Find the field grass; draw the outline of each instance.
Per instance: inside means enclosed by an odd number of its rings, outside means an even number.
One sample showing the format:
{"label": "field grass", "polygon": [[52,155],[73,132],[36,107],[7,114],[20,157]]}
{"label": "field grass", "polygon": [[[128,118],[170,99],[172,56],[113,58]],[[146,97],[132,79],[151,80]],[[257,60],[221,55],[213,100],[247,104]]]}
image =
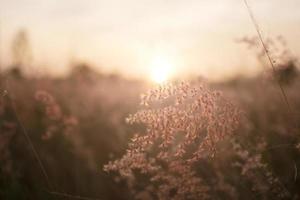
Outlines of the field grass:
{"label": "field grass", "polygon": [[[185,118],[185,125],[193,124],[199,128],[215,123],[220,123],[212,127],[214,135],[213,157],[206,151],[210,146],[198,152],[198,156],[189,167],[193,172],[185,174],[172,168],[175,162],[178,168],[188,161],[186,155],[165,157],[161,154],[159,166],[165,171],[165,179],[150,181],[156,175],[151,170],[141,174],[144,165],[137,167],[134,162],[126,166],[131,175],[119,173],[118,169],[108,173],[102,169],[110,161],[121,159],[126,153],[126,149],[142,148],[141,144],[129,145],[135,133],[144,133],[147,126],[161,135],[162,143],[166,142],[166,149],[155,147],[144,149],[146,157],[145,164],[151,163],[151,156],[156,160],[158,153],[169,152],[184,139],[179,136],[174,138],[162,137],[168,129],[161,129],[153,124],[137,119],[139,123],[131,125],[125,122],[126,117],[144,108],[139,104],[140,94],[148,92],[149,85],[141,81],[128,80],[116,75],[110,76],[96,73],[92,70],[84,71],[76,70],[65,78],[30,78],[11,70],[2,73],[1,81],[0,118],[0,150],[1,154],[0,189],[0,199],[83,199],[87,197],[91,199],[200,199],[298,199],[300,186],[298,173],[300,149],[299,130],[300,111],[299,92],[300,77],[295,69],[292,76],[287,70],[280,71],[282,85],[292,109],[292,114],[288,109],[278,89],[276,81],[262,75],[249,79],[242,78],[220,83],[204,83],[207,91],[220,91],[224,100],[216,99],[204,100],[202,106],[209,105],[208,101],[220,106],[225,100],[231,103],[232,108],[240,111],[238,119],[239,125],[232,129],[227,125],[235,114],[225,108],[224,122],[220,118],[215,122],[209,117],[203,117],[203,110],[196,111],[190,117],[202,116],[199,121],[192,121],[196,118]],[[186,147],[187,152],[194,152],[195,146],[204,142],[203,135],[210,135],[207,129],[195,133],[195,138],[190,140]],[[160,117],[166,117],[167,121],[175,123],[167,127],[176,130],[175,118],[168,118],[166,113],[161,113]],[[189,80],[191,88],[199,88],[204,81]],[[157,109],[170,103],[150,105],[150,109]],[[202,90],[196,98],[205,96]],[[218,116],[219,111],[209,110]],[[153,90],[157,92],[163,95],[163,91]],[[187,106],[190,101],[181,104]],[[208,97],[215,93],[207,93]],[[178,95],[184,97],[183,92]],[[215,139],[221,135],[221,139]],[[175,83],[173,87],[180,84]]]}

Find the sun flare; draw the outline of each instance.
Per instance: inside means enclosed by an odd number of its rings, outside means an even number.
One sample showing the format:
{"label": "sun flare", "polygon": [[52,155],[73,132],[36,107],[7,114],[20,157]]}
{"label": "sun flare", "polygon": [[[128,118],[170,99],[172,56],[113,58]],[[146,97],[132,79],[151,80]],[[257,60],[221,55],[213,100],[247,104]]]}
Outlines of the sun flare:
{"label": "sun flare", "polygon": [[171,61],[165,57],[162,56],[158,56],[154,58],[151,67],[151,80],[159,84],[163,83],[167,81],[171,78],[174,67],[173,63]]}

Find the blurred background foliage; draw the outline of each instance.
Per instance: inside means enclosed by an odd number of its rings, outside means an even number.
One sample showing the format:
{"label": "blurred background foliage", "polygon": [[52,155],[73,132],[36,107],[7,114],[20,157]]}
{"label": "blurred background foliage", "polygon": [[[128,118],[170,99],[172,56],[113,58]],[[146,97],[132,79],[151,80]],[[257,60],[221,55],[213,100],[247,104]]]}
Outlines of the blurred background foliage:
{"label": "blurred background foliage", "polygon": [[[130,126],[124,122],[127,114],[136,112],[139,108],[139,96],[150,87],[149,83],[137,80],[126,79],[117,74],[106,74],[97,72],[87,63],[73,63],[71,72],[66,76],[59,78],[45,75],[41,76],[28,75],[26,71],[30,68],[31,53],[29,43],[25,31],[18,34],[12,46],[15,57],[14,65],[1,71],[0,86],[1,91],[0,108],[0,199],[64,199],[64,197],[50,194],[48,190],[100,199],[133,199],[125,182],[116,178],[115,174],[104,173],[102,166],[112,159],[119,158],[124,154],[128,143],[133,134],[142,128],[137,125]],[[246,117],[236,135],[236,140],[245,145],[250,153],[259,153],[272,172],[292,195],[295,200],[299,198],[300,179],[298,169],[300,165],[300,142],[299,138],[300,112],[300,79],[297,59],[285,52],[276,59],[285,58],[277,64],[276,81],[270,71],[251,78],[237,77],[223,82],[209,83],[209,87],[221,90],[226,96],[242,109]],[[200,172],[204,167],[207,183],[215,193],[215,199],[232,199],[227,193],[229,189],[219,188],[221,181],[227,182],[236,189],[239,199],[259,199],[259,194],[253,197],[251,185],[256,184],[246,179],[242,179],[239,171],[232,168],[231,164],[235,162],[234,152],[225,149],[218,154],[219,162],[208,161],[199,166]],[[24,134],[21,126],[24,126],[41,159],[49,177],[50,187],[47,182]],[[278,89],[278,81],[282,84],[286,92],[292,109],[292,114],[287,108]],[[265,143],[265,148],[259,152],[261,142]],[[244,38],[244,42],[255,41],[255,39]],[[190,80],[196,82],[201,79],[195,77]],[[254,55],[261,59],[260,55]]]}

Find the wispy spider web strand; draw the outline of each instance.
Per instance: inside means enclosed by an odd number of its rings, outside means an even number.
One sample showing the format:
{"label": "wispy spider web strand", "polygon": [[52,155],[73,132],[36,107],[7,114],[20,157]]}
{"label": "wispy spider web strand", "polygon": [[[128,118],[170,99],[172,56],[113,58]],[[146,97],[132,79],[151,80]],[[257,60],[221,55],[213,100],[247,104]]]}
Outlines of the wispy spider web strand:
{"label": "wispy spider web strand", "polygon": [[49,177],[43,164],[38,153],[33,144],[30,137],[29,136],[26,129],[25,128],[23,124],[20,120],[19,116],[17,112],[15,103],[9,95],[7,95],[9,99],[10,102],[11,100],[11,105],[17,122],[19,126],[21,129],[21,131],[25,137],[27,142],[29,146],[31,151],[33,152],[34,156],[36,159],[44,177],[48,186],[51,190],[54,189],[53,186],[50,181]]}
{"label": "wispy spider web strand", "polygon": [[41,169],[43,176],[47,184],[50,191],[47,191],[48,193],[52,195],[57,196],[68,198],[86,200],[101,200],[98,198],[85,197],[83,196],[75,195],[59,192],[56,191],[53,185],[50,180],[49,176],[43,163],[27,131],[18,114],[18,113],[14,99],[11,97],[9,92],[10,90],[8,83],[8,80],[6,80],[5,83],[6,90],[6,94],[5,94],[10,102],[17,122],[19,126],[21,129],[21,131],[25,137],[27,142],[37,161],[40,169]]}
{"label": "wispy spider web strand", "polygon": [[287,106],[289,113],[292,114],[292,110],[286,94],[282,85],[275,75],[276,73],[276,69],[274,65],[273,61],[266,45],[262,36],[262,32],[260,27],[249,4],[247,0],[243,0],[246,7],[249,15],[254,26],[258,36],[261,44],[267,57],[273,72],[274,79],[277,81],[279,87],[284,100]]}

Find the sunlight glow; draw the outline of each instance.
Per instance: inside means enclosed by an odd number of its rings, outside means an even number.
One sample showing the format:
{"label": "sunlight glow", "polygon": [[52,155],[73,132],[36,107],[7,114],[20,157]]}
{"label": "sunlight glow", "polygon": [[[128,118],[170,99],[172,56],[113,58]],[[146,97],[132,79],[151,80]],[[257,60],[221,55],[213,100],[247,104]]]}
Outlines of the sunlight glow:
{"label": "sunlight glow", "polygon": [[173,64],[168,58],[161,55],[160,56],[156,56],[153,60],[152,64],[151,65],[151,80],[155,82],[156,83],[161,84],[165,82],[171,78],[173,70],[174,70],[174,66]]}

